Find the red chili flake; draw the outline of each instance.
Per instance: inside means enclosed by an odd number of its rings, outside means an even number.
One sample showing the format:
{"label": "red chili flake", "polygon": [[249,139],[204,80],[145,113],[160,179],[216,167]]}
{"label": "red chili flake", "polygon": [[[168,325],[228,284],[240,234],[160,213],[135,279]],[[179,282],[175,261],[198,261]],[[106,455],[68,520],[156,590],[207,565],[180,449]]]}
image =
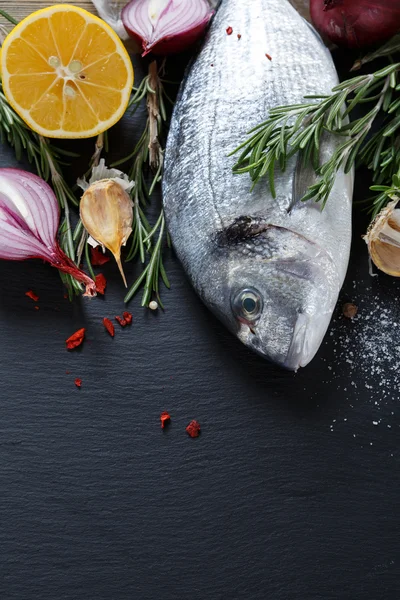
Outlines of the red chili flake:
{"label": "red chili flake", "polygon": [[106,318],[103,319],[103,324],[107,331],[110,335],[112,337],[114,337],[115,331],[114,325],[113,324],[110,319]]}
{"label": "red chili flake", "polygon": [[107,284],[107,281],[105,277],[101,272],[100,274],[96,275],[95,279],[96,291],[100,294],[104,295]]}
{"label": "red chili flake", "polygon": [[70,371],[66,370],[66,373],[67,375],[70,374]]}
{"label": "red chili flake", "polygon": [[232,27],[228,27],[226,30],[227,35],[232,35],[233,31],[233,28]]}
{"label": "red chili flake", "polygon": [[91,262],[92,266],[101,266],[110,261],[110,257],[104,254],[98,247],[94,248],[91,248]]}
{"label": "red chili flake", "polygon": [[39,310],[39,306],[36,305],[34,308],[36,309],[34,310]]}
{"label": "red chili flake", "polygon": [[242,36],[241,34],[237,34],[238,41],[239,40],[241,40]]}
{"label": "red chili flake", "polygon": [[79,388],[80,388],[82,384],[82,380],[80,378],[76,378],[74,384],[75,382],[75,385]]}
{"label": "red chili flake", "polygon": [[266,52],[265,56],[266,56],[268,60],[272,61],[272,57],[268,54]]}
{"label": "red chili flake", "polygon": [[67,339],[66,342],[67,349],[70,350],[75,348],[81,345],[84,339],[86,328],[82,328],[78,330]]}
{"label": "red chili flake", "polygon": [[199,423],[195,420],[192,420],[186,428],[186,431],[190,437],[195,438],[199,436],[201,428]]}
{"label": "red chili flake", "polygon": [[124,312],[123,313],[123,317],[125,320],[127,324],[131,324],[132,322],[133,317],[131,313],[126,311]]}
{"label": "red chili flake", "polygon": [[127,325],[127,321],[123,318],[119,316],[116,316],[115,319],[119,324],[121,327],[125,327]]}
{"label": "red chili flake", "polygon": [[171,418],[169,414],[169,413],[164,411],[164,412],[161,413],[160,418],[161,424],[161,428],[164,429],[166,424],[169,422],[170,422]]}
{"label": "red chili flake", "polygon": [[66,292],[63,297],[65,298],[63,299],[68,299],[68,295]]}
{"label": "red chili flake", "polygon": [[36,294],[31,290],[28,291],[24,294],[35,302],[37,302],[39,300],[39,296]]}

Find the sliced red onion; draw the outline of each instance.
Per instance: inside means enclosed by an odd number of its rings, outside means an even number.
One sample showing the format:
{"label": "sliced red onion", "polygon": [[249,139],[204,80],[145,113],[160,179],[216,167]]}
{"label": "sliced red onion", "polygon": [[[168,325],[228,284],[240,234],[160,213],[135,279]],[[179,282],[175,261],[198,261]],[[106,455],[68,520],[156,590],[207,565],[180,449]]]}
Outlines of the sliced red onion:
{"label": "sliced red onion", "polygon": [[18,169],[6,168],[0,168],[0,259],[9,260],[24,260],[34,258],[41,258],[60,270],[71,275],[86,286],[86,296],[95,296],[95,284],[92,279],[79,269],[60,247],[56,239],[60,216],[58,203],[54,193],[48,184],[36,175]]}
{"label": "sliced red onion", "polygon": [[185,50],[194,44],[203,34],[214,12],[206,0],[131,0],[122,11],[122,21],[130,36],[134,38],[141,46],[145,55],[151,52],[164,55],[173,54]]}

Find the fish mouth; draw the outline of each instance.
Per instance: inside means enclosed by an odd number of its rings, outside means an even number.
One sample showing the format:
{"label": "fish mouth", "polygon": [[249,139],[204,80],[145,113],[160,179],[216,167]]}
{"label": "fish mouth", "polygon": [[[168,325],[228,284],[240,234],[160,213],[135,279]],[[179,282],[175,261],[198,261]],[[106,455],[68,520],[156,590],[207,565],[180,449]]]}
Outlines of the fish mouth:
{"label": "fish mouth", "polygon": [[[327,327],[324,326],[316,328],[311,316],[304,313],[300,313],[295,324],[291,341],[287,354],[271,356],[263,350],[262,344],[259,344],[257,326],[242,322],[238,336],[241,341],[262,357],[289,371],[297,372],[299,368],[307,366],[317,353],[324,337]],[[322,315],[321,324],[326,322]]]}
{"label": "fish mouth", "polygon": [[[282,366],[287,369],[297,372],[298,369],[307,365],[315,355],[318,350],[320,344],[315,341],[316,336],[311,333],[312,332],[309,314],[300,313],[296,322],[293,333],[292,341],[285,360]],[[322,341],[323,334],[321,338]]]}

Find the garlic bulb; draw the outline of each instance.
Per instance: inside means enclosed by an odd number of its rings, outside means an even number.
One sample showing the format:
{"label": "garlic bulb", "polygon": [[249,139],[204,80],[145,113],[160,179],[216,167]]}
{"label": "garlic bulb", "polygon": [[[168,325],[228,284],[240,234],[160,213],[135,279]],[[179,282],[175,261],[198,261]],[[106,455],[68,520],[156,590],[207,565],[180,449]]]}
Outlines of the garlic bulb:
{"label": "garlic bulb", "polygon": [[399,199],[396,199],[380,212],[370,226],[364,239],[368,245],[369,254],[376,267],[387,274],[396,277],[400,277],[400,209],[395,209]]}
{"label": "garlic bulb", "polygon": [[104,179],[91,184],[82,196],[80,207],[80,216],[84,226],[88,233],[97,243],[110,250],[114,256],[126,287],[127,284],[121,261],[121,248],[126,242],[132,232],[133,212],[133,203],[129,195],[117,181],[112,179]]}

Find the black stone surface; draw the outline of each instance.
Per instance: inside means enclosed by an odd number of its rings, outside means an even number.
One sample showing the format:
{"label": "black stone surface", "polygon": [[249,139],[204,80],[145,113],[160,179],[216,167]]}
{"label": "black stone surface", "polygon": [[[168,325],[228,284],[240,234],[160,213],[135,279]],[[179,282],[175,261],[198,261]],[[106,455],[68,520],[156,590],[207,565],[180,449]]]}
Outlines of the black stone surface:
{"label": "black stone surface", "polygon": [[[77,300],[72,304],[65,300],[57,271],[39,262],[0,263],[0,335],[1,349],[0,440],[0,600],[368,600],[397,600],[400,596],[399,513],[399,399],[397,378],[388,359],[376,376],[373,358],[379,349],[372,335],[372,355],[358,345],[367,314],[376,317],[376,304],[387,306],[390,322],[397,324],[399,284],[383,275],[370,279],[365,244],[360,238],[368,218],[357,212],[351,265],[338,310],[334,330],[311,365],[296,374],[281,371],[248,351],[215,320],[195,296],[174,256],[166,261],[173,289],[163,294],[166,313],[141,310],[139,297],[129,305],[135,317],[131,328],[117,331],[114,340],[105,333],[101,320],[122,313],[124,289],[113,262],[101,269],[109,280],[105,299]],[[130,149],[138,131],[137,122],[124,122],[110,135],[115,157]],[[340,317],[340,304],[349,299],[358,303],[364,319],[350,323]],[[87,327],[87,338],[82,348],[68,354],[64,340],[79,327]],[[84,171],[93,145],[91,140],[82,144],[82,159],[71,166],[70,179]],[[202,424],[200,438],[190,440],[184,429],[194,417]],[[1,165],[14,165],[12,150],[1,147]],[[173,422],[162,432],[159,413],[168,409]],[[24,293],[31,288],[40,295],[40,311]],[[355,196],[360,200],[367,192],[361,175]],[[76,376],[83,380],[81,390],[74,386]],[[348,350],[355,352],[351,362],[346,362]],[[127,271],[132,280],[134,266]]]}

